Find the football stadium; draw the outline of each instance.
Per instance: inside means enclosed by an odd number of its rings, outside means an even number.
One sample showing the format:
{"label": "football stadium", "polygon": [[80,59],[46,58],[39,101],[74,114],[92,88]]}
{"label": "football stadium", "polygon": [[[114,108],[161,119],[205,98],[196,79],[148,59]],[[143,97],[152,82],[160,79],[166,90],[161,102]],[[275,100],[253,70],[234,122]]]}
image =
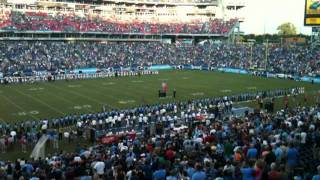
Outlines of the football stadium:
{"label": "football stadium", "polygon": [[[288,9],[300,7],[302,21],[296,24],[288,18],[279,24],[280,20],[271,19],[277,27],[272,30],[268,27],[258,27],[259,23],[250,21],[253,15],[272,18],[273,15],[252,11],[254,2],[250,0],[80,0],[0,0],[0,179],[17,180],[178,180],[320,180],[320,0],[305,0],[303,4],[287,3]],[[284,14],[290,14],[290,10],[275,15],[281,19]],[[257,0],[259,8],[268,1]],[[268,5],[281,6],[276,3],[269,1]]]}

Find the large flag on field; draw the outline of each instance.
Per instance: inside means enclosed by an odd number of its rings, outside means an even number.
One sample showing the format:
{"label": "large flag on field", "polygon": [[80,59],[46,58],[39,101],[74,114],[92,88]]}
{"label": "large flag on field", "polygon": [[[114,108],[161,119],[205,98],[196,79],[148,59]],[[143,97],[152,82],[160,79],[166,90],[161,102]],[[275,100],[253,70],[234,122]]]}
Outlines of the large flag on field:
{"label": "large flag on field", "polygon": [[38,141],[33,150],[30,156],[32,158],[36,160],[37,160],[41,157],[43,160],[45,157],[45,145],[48,139],[48,136],[47,135],[43,135]]}

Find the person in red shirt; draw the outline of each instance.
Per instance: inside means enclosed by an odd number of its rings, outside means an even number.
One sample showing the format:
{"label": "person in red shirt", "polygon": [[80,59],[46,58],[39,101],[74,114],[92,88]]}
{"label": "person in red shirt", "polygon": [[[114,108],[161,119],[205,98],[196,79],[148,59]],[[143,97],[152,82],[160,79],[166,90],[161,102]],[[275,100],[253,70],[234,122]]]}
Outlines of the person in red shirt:
{"label": "person in red shirt", "polygon": [[272,163],[270,167],[271,169],[271,170],[268,174],[268,180],[280,180],[281,176],[281,174],[278,170],[277,172],[276,163]]}
{"label": "person in red shirt", "polygon": [[22,152],[24,152],[25,154],[26,150],[26,142],[27,144],[25,136],[22,136],[20,140],[21,148],[22,148]]}
{"label": "person in red shirt", "polygon": [[264,161],[262,160],[257,160],[257,161],[255,165],[255,173],[256,179],[260,180],[262,177],[263,172],[265,165]]}
{"label": "person in red shirt", "polygon": [[284,100],[284,105],[287,110],[288,107],[289,99],[287,95],[285,95]]}
{"label": "person in red shirt", "polygon": [[150,143],[148,143],[146,147],[146,149],[149,153],[153,152],[153,148],[154,149],[152,144]]}
{"label": "person in red shirt", "polygon": [[212,143],[215,141],[215,137],[211,134],[210,134],[204,138],[204,142],[207,143],[205,142]]}
{"label": "person in red shirt", "polygon": [[175,154],[175,153],[170,146],[166,151],[165,155],[166,157],[169,161],[174,162]]}

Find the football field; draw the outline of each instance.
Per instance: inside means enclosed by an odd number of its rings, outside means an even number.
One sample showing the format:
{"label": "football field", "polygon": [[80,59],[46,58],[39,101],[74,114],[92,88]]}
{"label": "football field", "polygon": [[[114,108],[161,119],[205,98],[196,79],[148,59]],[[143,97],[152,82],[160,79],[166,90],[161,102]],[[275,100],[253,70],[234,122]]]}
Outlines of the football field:
{"label": "football field", "polygon": [[[320,90],[320,85],[312,85],[311,83],[299,82],[288,80],[274,79],[235,74],[199,71],[160,71],[159,75],[147,75],[143,76],[96,79],[84,80],[61,81],[31,84],[19,84],[0,86],[0,122],[14,122],[26,120],[56,118],[71,114],[90,113],[101,111],[104,105],[109,109],[126,108],[138,106],[145,104],[151,104],[193,99],[208,97],[214,97],[228,95],[236,95],[242,92],[252,92],[262,90],[267,90],[280,88],[299,87],[305,87],[306,91],[310,94],[310,100],[315,101],[316,95]],[[161,87],[163,81],[167,82],[169,89],[169,97],[162,99],[158,99],[158,91]],[[172,93],[174,87],[177,91],[177,99],[172,99]]]}

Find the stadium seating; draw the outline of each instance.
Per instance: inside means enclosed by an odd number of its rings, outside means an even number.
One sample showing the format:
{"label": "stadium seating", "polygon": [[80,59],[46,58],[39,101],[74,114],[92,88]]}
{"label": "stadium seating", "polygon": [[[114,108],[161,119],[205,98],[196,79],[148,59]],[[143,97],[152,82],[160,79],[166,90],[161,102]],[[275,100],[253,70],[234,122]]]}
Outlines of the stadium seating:
{"label": "stadium seating", "polygon": [[116,33],[131,33],[154,34],[225,34],[229,32],[237,22],[236,18],[229,21],[224,21],[220,19],[216,19],[203,23],[194,23],[190,24],[174,23],[160,24],[156,22],[140,22],[122,21],[118,21],[110,17],[109,18],[96,16],[79,16],[73,13],[67,14],[58,13],[56,14],[50,14],[43,12],[24,12],[12,11],[4,20],[0,21],[0,29],[7,30],[32,31],[45,31],[68,32],[93,32]]}
{"label": "stadium seating", "polygon": [[[211,3],[211,4],[215,1],[209,0],[126,0],[126,2],[130,2],[135,1],[133,2],[154,3],[184,3],[182,4],[189,3]],[[64,0],[64,2],[72,2],[83,3],[83,1],[79,0]],[[98,3],[96,2],[101,3],[100,1],[88,0],[86,2],[86,3],[91,4]]]}
{"label": "stadium seating", "polygon": [[[61,113],[62,117],[57,117],[50,119],[34,119],[18,122],[10,122],[0,119],[0,152],[3,156],[12,155],[30,156],[26,153],[35,148],[30,159],[18,158],[14,161],[4,161],[0,158],[0,179],[23,179],[38,180],[43,179],[70,180],[74,179],[85,180],[113,179],[118,180],[241,180],[320,179],[320,107],[319,100],[312,106],[302,106],[299,99],[303,94],[307,105],[307,95],[302,87],[294,88],[255,91],[221,97],[209,97],[184,101],[172,101],[169,97],[160,104],[142,105],[128,109],[107,109],[104,104],[101,112],[86,111],[82,112],[75,106],[71,114]],[[282,46],[270,43],[266,59],[266,45],[230,44],[209,40],[195,44],[151,42],[110,42],[88,41],[51,41],[47,40],[13,41],[0,41],[0,71],[1,77],[20,75],[27,76],[48,77],[49,72],[65,72],[81,68],[92,68],[95,72],[117,67],[149,67],[153,65],[170,65],[178,68],[183,67],[231,68],[244,70],[251,69],[264,69],[272,73],[281,73],[299,76],[320,76],[320,48],[306,46]],[[3,8],[0,12],[0,31],[41,32],[126,34],[131,33],[146,35],[151,34],[174,34],[203,35],[208,34],[222,36],[228,35],[238,22],[237,18],[226,21],[219,19],[213,19],[207,22],[169,23],[130,21],[90,14],[34,11],[8,11]],[[50,100],[35,98],[42,95],[22,89],[15,91],[27,97],[24,103],[29,106],[28,98],[33,98],[46,107],[55,108],[50,106]],[[214,2],[210,0],[141,0],[141,2],[198,3]],[[286,107],[274,113],[275,98],[282,99],[287,106],[289,96],[297,107]],[[83,85],[70,85],[76,89],[67,91],[87,100],[92,99],[76,91]],[[15,101],[16,97],[11,99],[6,97],[6,93],[0,90],[0,95],[13,105],[23,110]],[[237,107],[249,102],[257,102],[257,108]],[[13,91],[14,85],[9,85],[5,78],[0,85]],[[62,144],[76,146],[75,150],[64,151],[65,147],[59,148]],[[91,3],[103,3],[99,0],[95,1],[65,0],[70,2]],[[79,80],[74,74],[67,74],[73,76],[72,80],[65,79],[67,84]],[[44,84],[49,88],[56,86],[55,82]],[[30,79],[29,83],[38,86],[38,82]],[[44,153],[46,147],[55,154]],[[58,92],[54,97],[65,99]],[[263,109],[263,102],[268,103],[268,108]],[[134,72],[139,79],[142,72]],[[79,70],[80,77],[86,73]],[[84,142],[90,145],[80,145],[79,142]],[[116,78],[120,72],[114,71]],[[312,98],[318,92],[314,91]]]}
{"label": "stadium seating", "polygon": [[[119,66],[127,67],[134,66],[149,66],[153,64],[164,65],[184,65],[186,64],[199,66],[200,65],[217,68],[222,67],[248,69],[251,67],[265,68],[265,50],[263,45],[257,45],[253,47],[252,62],[251,61],[250,45],[238,45],[216,44],[205,43],[191,46],[182,44],[178,46],[173,44],[167,44],[156,42],[140,43],[142,42],[121,42],[117,43],[113,42],[106,43],[92,42],[73,42],[33,41],[4,41],[0,43],[0,59],[2,59],[0,66],[3,72],[10,75],[18,71],[24,72],[41,71],[56,71],[60,69],[71,69],[93,67],[102,69]],[[320,57],[320,50],[316,48],[306,48],[302,46],[288,47],[270,46],[268,58],[268,71],[276,73],[281,73],[297,75],[301,76],[306,75],[319,75],[320,67],[319,61]]]}
{"label": "stadium seating", "polygon": [[[89,148],[84,146],[78,151],[71,153],[62,152],[48,157],[35,160],[18,159],[14,162],[1,162],[0,178],[5,179],[6,177],[16,179],[22,177],[26,179],[32,178],[57,179],[97,179],[101,178],[108,179],[123,179],[124,175],[131,179],[156,179],[161,176],[179,179],[194,178],[201,173],[201,180],[221,178],[228,179],[241,179],[248,176],[255,179],[269,179],[276,175],[288,179],[300,178],[311,179],[313,175],[318,175],[316,167],[320,170],[319,161],[320,134],[319,129],[320,111],[319,107],[299,107],[291,110],[287,109],[278,112],[273,115],[264,112],[247,114],[243,117],[236,117],[231,115],[232,101],[240,97],[234,96],[221,98],[196,100],[187,102],[148,106],[131,109],[73,116],[69,116],[48,121],[28,121],[14,125],[6,124],[1,124],[0,129],[0,151],[5,152],[13,149],[15,144],[20,144],[23,149],[27,146],[33,146],[44,135],[48,135],[49,143],[54,148],[58,147],[59,142],[72,142],[83,140],[100,141],[98,145]],[[256,94],[241,94],[242,99],[255,98]],[[286,91],[278,90],[275,95],[286,94]],[[56,128],[64,129],[58,132]],[[130,130],[135,127],[135,131]]]}

